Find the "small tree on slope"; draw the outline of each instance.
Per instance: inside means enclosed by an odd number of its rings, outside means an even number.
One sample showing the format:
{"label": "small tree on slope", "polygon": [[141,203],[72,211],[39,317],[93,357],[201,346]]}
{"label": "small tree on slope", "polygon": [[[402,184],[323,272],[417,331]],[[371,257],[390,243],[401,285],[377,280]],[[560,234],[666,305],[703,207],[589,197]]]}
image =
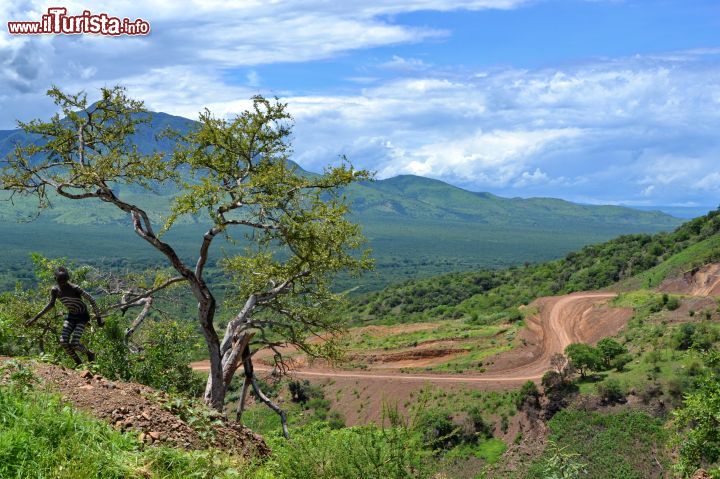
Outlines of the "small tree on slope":
{"label": "small tree on slope", "polygon": [[[230,121],[215,118],[207,111],[201,114],[199,128],[184,136],[177,135],[178,145],[170,161],[161,154],[141,154],[130,140],[139,125],[150,120],[142,102],[128,98],[123,88],[102,89],[102,98],[89,107],[85,94],[68,95],[53,87],[48,94],[62,110],[64,118],[57,114],[48,122],[36,120],[18,125],[27,132],[42,136],[43,142],[18,148],[6,159],[0,178],[0,187],[15,194],[36,195],[41,209],[51,206],[52,193],[74,200],[97,200],[110,203],[128,214],[135,233],[161,253],[178,274],[167,283],[186,281],[198,305],[198,319],[207,344],[211,369],[205,394],[207,404],[222,411],[225,395],[238,367],[243,365],[246,379],[244,393],[251,385],[259,397],[284,417],[281,410],[262,394],[254,377],[252,355],[262,347],[274,348],[280,361],[279,346],[290,343],[312,355],[327,356],[333,353],[332,340],[315,347],[306,340],[314,334],[330,339],[340,326],[323,313],[340,298],[329,290],[329,281],[339,271],[358,271],[372,266],[366,253],[359,258],[351,253],[364,242],[358,226],[345,219],[348,209],[338,190],[355,181],[369,178],[368,173],[345,165],[327,170],[323,175],[299,175],[289,163],[291,119],[283,103],[254,96],[252,108]],[[221,342],[213,323],[218,304],[204,276],[210,248],[216,236],[229,233],[232,228],[245,236],[248,246],[243,254],[225,259],[224,270],[235,279],[236,290],[229,304],[237,308]],[[164,182],[174,182],[182,188],[161,231],[157,229],[146,206],[132,203],[117,192],[117,185],[135,185],[149,190]],[[185,262],[161,235],[181,216],[196,214],[207,211],[210,225],[198,242],[198,257],[193,265]],[[133,296],[127,303],[139,300]]]}

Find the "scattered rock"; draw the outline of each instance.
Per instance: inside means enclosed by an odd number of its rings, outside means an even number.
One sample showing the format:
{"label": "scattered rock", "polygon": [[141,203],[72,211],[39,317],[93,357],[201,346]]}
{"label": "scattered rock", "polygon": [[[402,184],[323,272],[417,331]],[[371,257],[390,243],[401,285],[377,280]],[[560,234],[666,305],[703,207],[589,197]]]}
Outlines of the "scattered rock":
{"label": "scattered rock", "polygon": [[[212,433],[200,435],[196,430],[180,418],[162,407],[162,398],[168,396],[141,385],[121,382],[110,382],[100,376],[95,376],[89,371],[64,370],[60,367],[50,364],[38,363],[33,365],[35,374],[47,388],[61,394],[66,402],[77,408],[111,424],[115,429],[123,431],[133,430],[133,435],[146,444],[158,442],[188,449],[202,449],[213,447],[230,451],[250,457],[265,456],[269,455],[269,449],[262,438],[240,424],[227,420],[224,416],[212,414],[210,416],[218,419],[212,427]],[[4,358],[0,358],[1,365]]]}

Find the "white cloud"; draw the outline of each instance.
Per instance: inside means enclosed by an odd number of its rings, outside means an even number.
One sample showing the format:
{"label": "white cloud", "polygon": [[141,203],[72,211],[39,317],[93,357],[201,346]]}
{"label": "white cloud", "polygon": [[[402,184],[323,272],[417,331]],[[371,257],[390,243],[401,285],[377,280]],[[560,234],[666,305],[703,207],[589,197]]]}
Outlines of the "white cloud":
{"label": "white cloud", "polygon": [[404,58],[397,55],[393,55],[391,60],[382,63],[378,66],[385,69],[403,72],[410,72],[428,70],[433,66],[420,59],[412,58]]}
{"label": "white cloud", "polygon": [[[499,67],[473,71],[467,68],[437,67],[418,58],[395,56],[377,60],[354,78],[356,90],[344,89],[342,94],[312,94],[272,90],[288,102],[296,119],[295,158],[304,166],[316,170],[343,152],[359,166],[377,170],[382,177],[402,173],[424,174],[473,189],[487,189],[506,194],[528,193],[589,201],[717,203],[720,114],[720,49],[697,49],[532,70]],[[182,2],[151,0],[140,2],[106,0],[92,3],[92,11],[147,19],[154,29],[149,38],[51,37],[12,37],[0,29],[0,128],[11,128],[13,118],[49,117],[50,107],[42,95],[52,82],[70,91],[123,83],[152,109],[193,118],[205,106],[223,117],[245,109],[251,95],[264,89],[259,64],[328,59],[352,50],[422,41],[448,34],[440,29],[416,27],[395,22],[392,15],[421,10],[439,11],[514,8],[529,2],[518,0],[378,0],[331,2],[321,0],[272,2],[248,0],[233,2],[214,0]],[[53,2],[21,0],[0,3],[0,20],[33,20]],[[85,5],[75,0],[63,3],[72,12],[81,12]]]}

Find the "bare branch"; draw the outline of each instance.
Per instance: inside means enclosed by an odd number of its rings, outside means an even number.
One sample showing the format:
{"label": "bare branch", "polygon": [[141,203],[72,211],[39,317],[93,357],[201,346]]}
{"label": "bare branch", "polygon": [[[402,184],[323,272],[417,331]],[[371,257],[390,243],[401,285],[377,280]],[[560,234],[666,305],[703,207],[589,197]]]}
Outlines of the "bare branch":
{"label": "bare branch", "polygon": [[120,308],[121,309],[139,305],[138,301],[151,296],[157,292],[166,288],[175,283],[187,280],[183,277],[174,277],[164,282],[160,285],[142,293],[125,298],[119,303],[107,307],[101,312],[104,314],[113,309]]}

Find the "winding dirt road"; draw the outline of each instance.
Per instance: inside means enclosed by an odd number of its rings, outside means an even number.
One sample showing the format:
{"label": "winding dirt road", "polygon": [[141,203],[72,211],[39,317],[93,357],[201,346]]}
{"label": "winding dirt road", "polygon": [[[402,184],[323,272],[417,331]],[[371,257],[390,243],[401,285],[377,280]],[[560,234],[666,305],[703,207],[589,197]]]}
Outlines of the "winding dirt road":
{"label": "winding dirt road", "polygon": [[[292,375],[303,378],[352,379],[385,383],[414,382],[439,384],[456,383],[469,383],[487,386],[491,389],[503,389],[530,380],[538,380],[550,367],[550,359],[554,353],[563,352],[567,345],[578,342],[593,343],[604,337],[615,335],[626,323],[632,313],[630,309],[601,306],[617,294],[604,292],[592,292],[542,298],[534,303],[541,312],[528,320],[528,327],[524,332],[529,346],[501,354],[495,359],[492,370],[481,375],[459,374],[452,375],[430,374],[409,374],[384,370],[380,373],[371,371],[352,371],[337,369],[305,367],[294,370]],[[192,368],[199,371],[209,371],[209,360],[191,363]],[[270,368],[257,365],[256,371],[269,372]]]}

